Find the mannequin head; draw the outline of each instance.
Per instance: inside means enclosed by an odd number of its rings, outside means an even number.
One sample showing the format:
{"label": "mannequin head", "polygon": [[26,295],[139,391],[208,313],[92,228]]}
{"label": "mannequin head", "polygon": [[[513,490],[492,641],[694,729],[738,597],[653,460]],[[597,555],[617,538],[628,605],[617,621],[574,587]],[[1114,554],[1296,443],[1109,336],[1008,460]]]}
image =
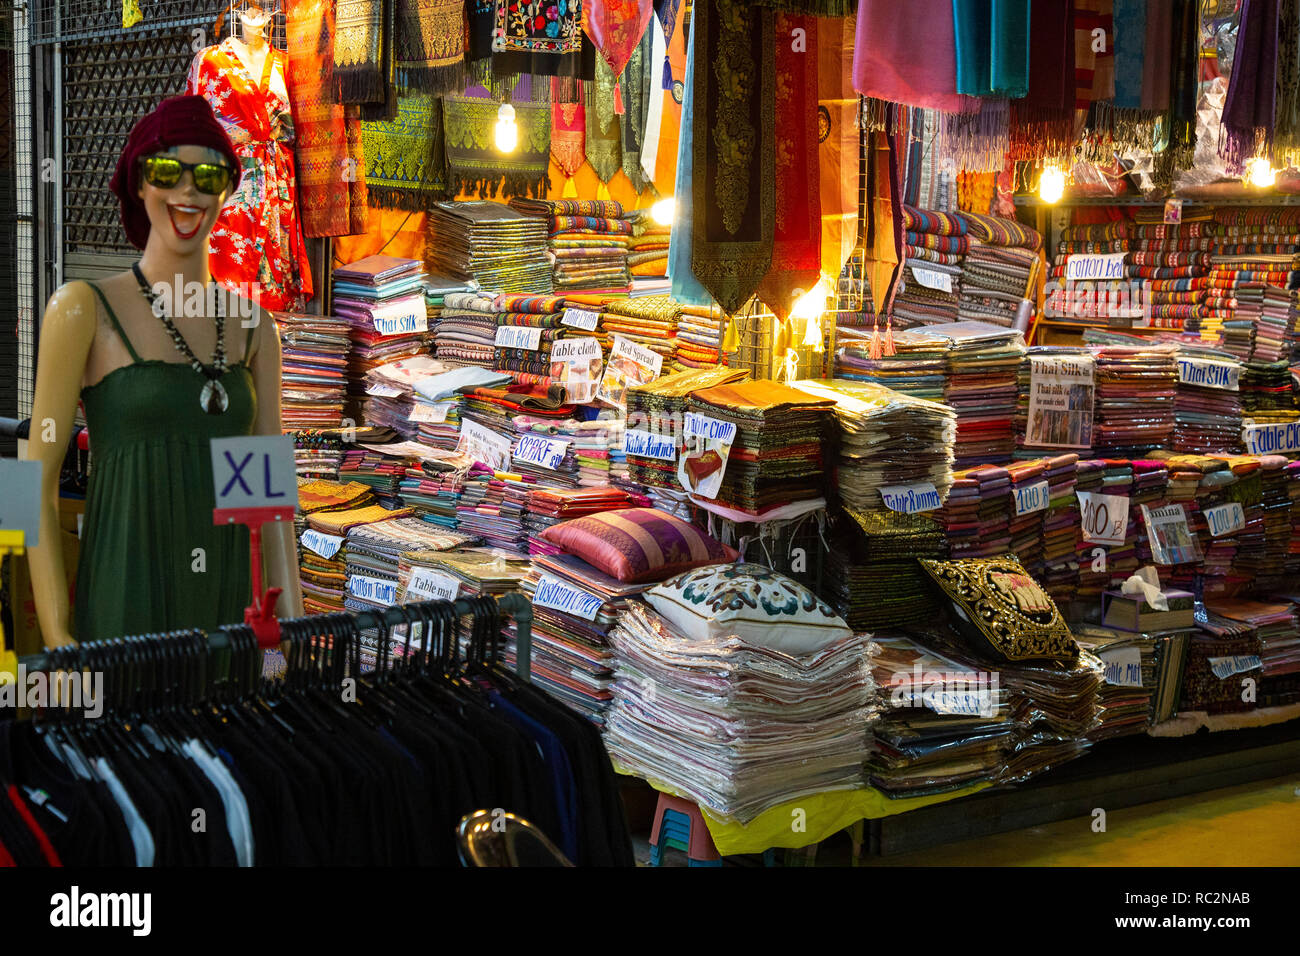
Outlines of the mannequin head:
{"label": "mannequin head", "polygon": [[[227,157],[210,147],[189,144],[170,147],[140,159],[139,194],[150,223],[149,244],[162,244],[173,256],[186,257],[206,249],[207,240],[225,200],[230,195],[233,172]],[[182,168],[179,180],[169,186],[171,171],[166,160],[177,160],[187,168]],[[220,191],[215,194],[201,189],[196,177],[210,190],[222,179],[212,166],[226,171]],[[157,182],[150,182],[151,173]]]}
{"label": "mannequin head", "polygon": [[267,42],[269,27],[275,12],[271,5],[264,7],[257,0],[253,0],[240,12],[241,36],[245,43],[251,46],[263,45]]}

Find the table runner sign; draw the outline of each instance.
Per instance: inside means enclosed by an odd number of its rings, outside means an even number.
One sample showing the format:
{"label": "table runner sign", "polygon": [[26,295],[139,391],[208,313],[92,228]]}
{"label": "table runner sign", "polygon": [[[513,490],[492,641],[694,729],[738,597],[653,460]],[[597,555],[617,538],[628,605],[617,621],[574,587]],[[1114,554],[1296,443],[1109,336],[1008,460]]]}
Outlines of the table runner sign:
{"label": "table runner sign", "polygon": [[1143,687],[1140,648],[1130,646],[1099,651],[1099,656],[1104,665],[1104,680],[1112,686],[1133,687]]}
{"label": "table runner sign", "polygon": [[1256,655],[1236,655],[1232,656],[1207,658],[1207,662],[1210,666],[1213,674],[1221,680],[1226,679],[1236,674],[1258,669],[1262,667],[1261,657]]}
{"label": "table runner sign", "polygon": [[1244,529],[1245,525],[1243,505],[1238,502],[1231,502],[1226,504],[1204,509],[1203,513],[1205,517],[1212,537],[1218,537]]}
{"label": "table runner sign", "polygon": [[952,292],[952,277],[947,273],[913,266],[911,270],[914,278],[922,286],[950,293]]}
{"label": "table runner sign", "polygon": [[662,366],[663,357],[655,351],[616,334],[607,364],[596,395],[599,401],[622,409],[626,409],[626,391],[631,386],[648,384],[659,377]]}
{"label": "table runner sign", "polygon": [[1149,541],[1155,563],[1165,565],[1191,563],[1203,560],[1197,537],[1189,526],[1186,513],[1181,504],[1172,504],[1152,509],[1143,503],[1140,507],[1146,527]]}
{"label": "table runner sign", "polygon": [[10,459],[0,459],[0,532],[22,531],[24,535],[23,542],[24,547],[36,547],[39,543],[42,466],[40,462]]}
{"label": "table runner sign", "polygon": [[1015,514],[1019,516],[1045,510],[1050,502],[1050,486],[1048,481],[1044,480],[1030,485],[1014,489],[1013,493]]}
{"label": "table runner sign", "polygon": [[690,412],[685,415],[683,434],[683,454],[678,463],[677,475],[684,489],[702,497],[711,499],[716,497],[724,477],[731,447],[737,435],[737,424]]}
{"label": "table runner sign", "polygon": [[892,511],[907,514],[919,513],[939,509],[942,505],[941,496],[933,483],[923,482],[918,484],[882,486],[879,493],[886,508]]}
{"label": "table runner sign", "polygon": [[513,456],[515,460],[555,470],[564,459],[568,445],[567,441],[532,435],[524,435],[514,449]]}
{"label": "table runner sign", "polygon": [[671,462],[675,462],[677,458],[676,440],[670,436],[660,436],[645,430],[629,429],[624,432],[624,450],[627,454]]}
{"label": "table runner sign", "polygon": [[1243,422],[1243,441],[1246,445],[1248,453],[1253,455],[1282,454],[1300,451],[1300,422],[1264,424],[1257,425],[1252,422]]}
{"label": "table runner sign", "polygon": [[1122,545],[1125,541],[1130,502],[1128,497],[1075,491],[1080,505],[1081,530],[1084,541],[1091,544],[1112,545]]}
{"label": "table runner sign", "polygon": [[1030,358],[1029,412],[1025,442],[1028,446],[1090,449],[1092,442],[1095,382],[1095,360],[1090,356],[1058,355],[1035,355]]}
{"label": "table runner sign", "polygon": [[1066,279],[1070,281],[1091,280],[1118,280],[1124,278],[1124,261],[1127,253],[1108,253],[1106,254],[1077,254],[1068,256],[1066,266]]}
{"label": "table runner sign", "polygon": [[559,339],[552,344],[550,377],[565,385],[568,402],[584,404],[594,400],[603,370],[603,358],[599,341],[590,337]]}
{"label": "table runner sign", "polygon": [[495,345],[499,348],[511,348],[535,351],[539,349],[542,331],[541,327],[501,325],[496,329]]}
{"label": "table runner sign", "polygon": [[559,611],[594,621],[604,602],[601,598],[549,574],[543,574],[538,582],[533,599],[534,605]]}
{"label": "table runner sign", "polygon": [[412,569],[405,586],[403,603],[437,600],[454,601],[459,593],[460,582],[452,575],[429,568],[418,567]]}
{"label": "table runner sign", "polygon": [[464,419],[461,424],[460,436],[456,451],[468,455],[498,471],[508,471],[513,444],[510,439],[470,419]]}
{"label": "table runner sign", "polygon": [[1178,358],[1178,373],[1180,383],[1224,390],[1239,391],[1241,366],[1237,364],[1197,358]]}
{"label": "table runner sign", "polygon": [[381,605],[396,605],[398,586],[396,582],[359,574],[351,574],[348,579],[348,593],[355,597]]}
{"label": "table runner sign", "polygon": [[328,535],[312,529],[305,529],[300,540],[303,547],[324,558],[330,559],[338,552],[344,540],[342,536]]}
{"label": "table runner sign", "polygon": [[601,314],[587,310],[574,308],[565,308],[560,321],[562,325],[573,327],[588,331],[594,331],[597,327]]}

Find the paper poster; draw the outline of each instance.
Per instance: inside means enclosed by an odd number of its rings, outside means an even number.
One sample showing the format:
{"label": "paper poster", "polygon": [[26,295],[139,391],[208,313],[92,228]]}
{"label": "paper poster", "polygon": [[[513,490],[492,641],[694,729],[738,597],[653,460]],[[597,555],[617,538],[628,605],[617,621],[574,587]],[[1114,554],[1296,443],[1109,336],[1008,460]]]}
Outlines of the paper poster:
{"label": "paper poster", "polygon": [[338,551],[344,541],[344,537],[325,534],[310,528],[303,531],[300,542],[303,547],[326,559],[332,558]]}
{"label": "paper poster", "polygon": [[1226,657],[1215,657],[1207,658],[1207,662],[1210,666],[1213,674],[1220,680],[1226,679],[1236,674],[1262,668],[1262,658],[1257,655],[1235,655]]}
{"label": "paper poster", "polygon": [[1251,422],[1243,421],[1243,439],[1248,453],[1253,455],[1282,454],[1300,451],[1300,422],[1265,424],[1255,424]]}
{"label": "paper poster", "polygon": [[892,511],[907,514],[919,513],[938,509],[942,507],[941,496],[933,483],[924,482],[910,485],[881,486],[880,493],[885,507]]}
{"label": "paper poster", "polygon": [[469,419],[463,419],[461,425],[460,436],[456,450],[498,471],[507,471],[509,467],[513,443],[509,437],[500,435],[491,429]]}
{"label": "paper poster", "polygon": [[1076,496],[1079,502],[1082,536],[1086,543],[1106,545],[1121,545],[1125,542],[1130,502],[1128,497],[1076,491]]}
{"label": "paper poster", "polygon": [[737,433],[736,424],[693,413],[686,413],[683,432],[684,447],[677,472],[680,483],[687,491],[711,499],[716,497],[725,474],[728,457]]}
{"label": "paper poster", "polygon": [[1101,650],[1098,655],[1104,664],[1104,679],[1109,685],[1127,687],[1143,687],[1140,648],[1130,646],[1117,648]]}
{"label": "paper poster", "polygon": [[1066,268],[1066,281],[1079,281],[1088,280],[1092,281],[1119,280],[1124,278],[1124,261],[1127,253],[1093,254],[1072,254],[1067,257]]}
{"label": "paper poster", "polygon": [[409,421],[417,423],[444,423],[451,409],[457,406],[457,401],[430,403],[416,402],[413,406],[409,416]]}
{"label": "paper poster", "polygon": [[1152,509],[1145,505],[1140,506],[1154,559],[1157,564],[1166,565],[1193,563],[1203,559],[1197,536],[1189,527],[1186,513],[1181,504],[1171,504]]}
{"label": "paper poster", "polygon": [[418,312],[400,315],[375,315],[373,322],[376,332],[381,335],[391,335],[421,333],[428,332],[427,313],[421,302]]}
{"label": "paper poster", "polygon": [[626,409],[626,392],[629,386],[646,384],[658,378],[661,370],[663,358],[658,352],[615,334],[608,362],[595,397],[600,401],[622,409]]}
{"label": "paper poster", "polygon": [[429,568],[418,567],[412,569],[405,583],[403,603],[415,601],[432,601],[437,600],[454,601],[459,593],[460,581],[452,575]]}
{"label": "paper poster", "polygon": [[595,338],[584,337],[568,339],[559,339],[552,343],[550,377],[565,386],[569,402],[580,404],[592,402],[595,398],[604,367],[600,344]]}
{"label": "paper poster", "polygon": [[1090,448],[1092,444],[1095,360],[1090,356],[1058,355],[1035,355],[1030,357],[1031,373],[1026,445],[1038,447],[1073,448]]}
{"label": "paper poster", "polygon": [[390,606],[396,604],[398,586],[397,582],[365,575],[351,574],[348,580],[348,594],[372,603]]}
{"label": "paper poster", "polygon": [[944,272],[913,266],[911,272],[917,283],[925,287],[951,293],[952,289],[952,278],[950,274]]}
{"label": "paper poster", "polygon": [[604,603],[603,599],[547,573],[543,573],[538,582],[533,599],[534,605],[559,611],[594,621]]}
{"label": "paper poster", "polygon": [[393,386],[376,382],[368,385],[365,391],[366,395],[373,396],[391,398],[399,397],[403,394],[402,390]]}

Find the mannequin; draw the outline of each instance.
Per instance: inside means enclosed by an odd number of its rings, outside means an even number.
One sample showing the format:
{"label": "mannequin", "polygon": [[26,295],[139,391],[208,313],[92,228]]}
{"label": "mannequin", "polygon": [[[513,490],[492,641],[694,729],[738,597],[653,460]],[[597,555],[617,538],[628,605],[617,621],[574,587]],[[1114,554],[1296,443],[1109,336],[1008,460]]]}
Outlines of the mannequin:
{"label": "mannequin", "polygon": [[[285,76],[285,54],[270,43],[271,28],[277,5],[250,0],[238,15],[239,33],[199,52],[192,61],[186,91],[206,97],[235,148],[243,174],[239,187],[226,203],[212,232],[210,266],[213,275],[221,285],[249,296],[267,309],[302,311],[312,291],[311,276],[298,210],[295,162],[292,148],[295,135]],[[216,32],[221,35],[225,17],[241,4],[236,0],[217,21]]]}
{"label": "mannequin", "polygon": [[[79,397],[85,407],[91,435],[92,464],[78,573],[76,638],[84,640],[187,627],[209,628],[239,622],[249,594],[246,530],[212,525],[213,492],[207,435],[281,434],[279,341],[274,324],[253,307],[212,309],[207,237],[238,176],[235,152],[203,99],[189,96],[167,99],[133,129],[113,180],[128,237],[143,253],[136,267],[146,280],[143,287],[132,270],[94,282],[70,281],[51,296],[42,325],[28,457],[43,463],[40,545],[29,550],[37,615],[47,647],[73,643],[67,573],[58,539],[58,480]],[[266,526],[262,546],[270,584],[285,589],[276,610],[282,618],[303,614],[292,527]],[[196,309],[175,294],[160,306],[150,302],[149,290],[191,288],[193,282],[210,292]],[[186,165],[174,182],[165,174],[178,172],[174,160]],[[202,368],[188,362],[181,342]]]}

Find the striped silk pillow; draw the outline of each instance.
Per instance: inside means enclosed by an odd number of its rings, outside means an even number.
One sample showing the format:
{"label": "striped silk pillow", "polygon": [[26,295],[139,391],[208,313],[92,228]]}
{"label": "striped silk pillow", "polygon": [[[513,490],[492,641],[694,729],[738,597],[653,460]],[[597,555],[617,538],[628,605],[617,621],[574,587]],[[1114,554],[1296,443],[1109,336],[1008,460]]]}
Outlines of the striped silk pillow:
{"label": "striped silk pillow", "polygon": [[718,542],[697,527],[659,510],[647,508],[633,508],[595,514],[560,523],[543,532],[541,538],[584,560],[603,572],[623,582],[661,581],[680,572],[707,565],[734,562],[738,555],[735,550]]}

